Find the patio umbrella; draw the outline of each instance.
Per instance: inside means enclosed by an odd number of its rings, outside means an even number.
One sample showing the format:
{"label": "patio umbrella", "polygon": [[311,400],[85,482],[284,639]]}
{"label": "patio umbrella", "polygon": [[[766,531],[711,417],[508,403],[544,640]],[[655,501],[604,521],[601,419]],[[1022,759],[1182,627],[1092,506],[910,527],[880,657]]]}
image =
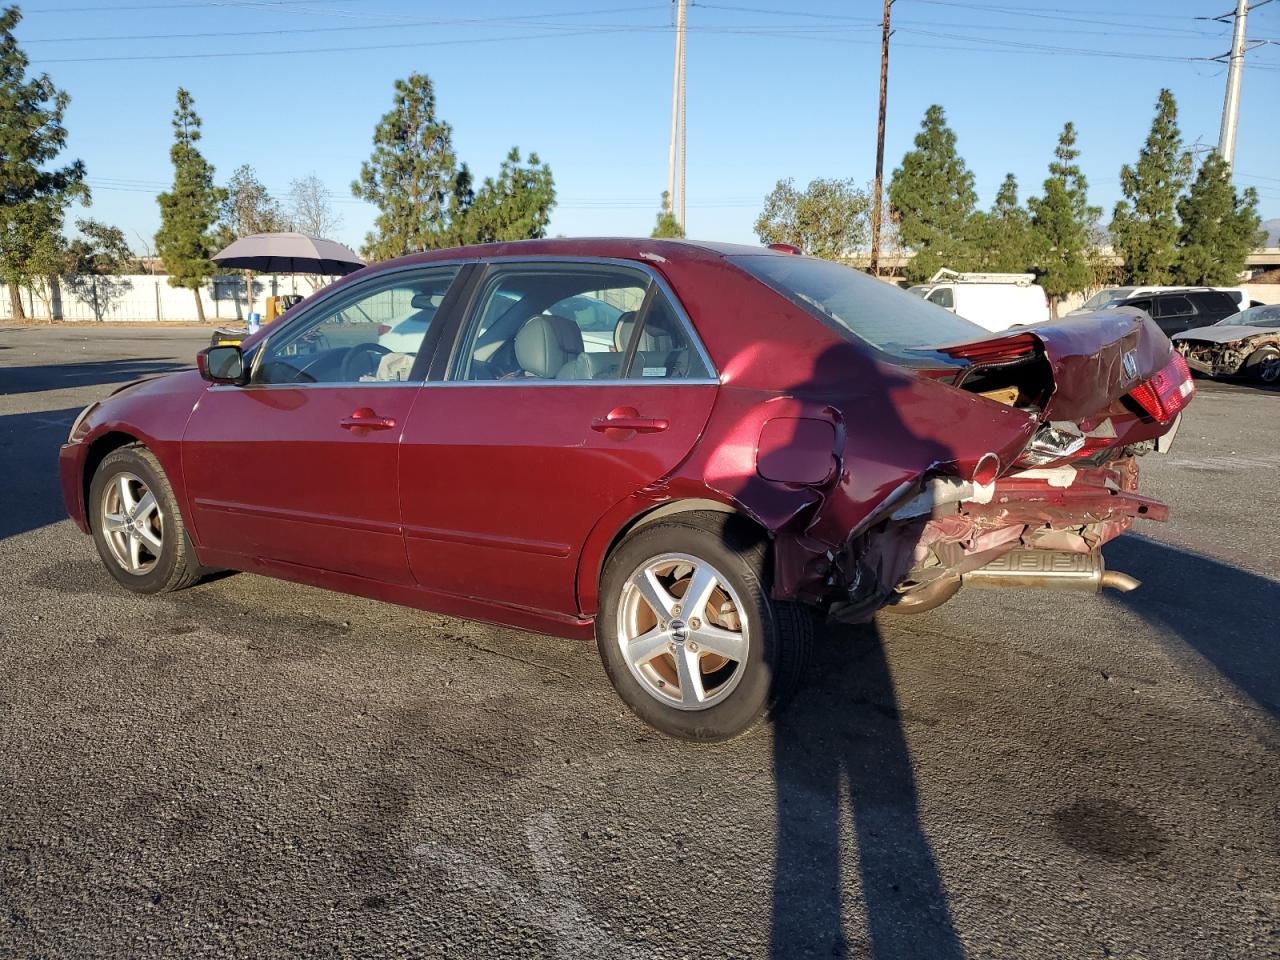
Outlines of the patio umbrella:
{"label": "patio umbrella", "polygon": [[326,275],[344,275],[365,265],[350,248],[336,242],[293,232],[257,234],[238,239],[212,257],[213,262],[223,267],[246,269],[261,273],[312,273]]}

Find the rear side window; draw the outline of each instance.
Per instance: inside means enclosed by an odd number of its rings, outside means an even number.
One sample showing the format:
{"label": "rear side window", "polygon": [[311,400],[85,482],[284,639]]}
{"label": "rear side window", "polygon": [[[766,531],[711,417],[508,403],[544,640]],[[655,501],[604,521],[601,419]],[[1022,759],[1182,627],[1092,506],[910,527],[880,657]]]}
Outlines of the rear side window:
{"label": "rear side window", "polygon": [[988,331],[940,307],[871,276],[839,264],[810,257],[754,254],[728,257],[732,263],[803,308],[841,335],[891,354],[908,357],[905,351],[932,346],[965,342],[989,335]]}
{"label": "rear side window", "polygon": [[1238,309],[1238,302],[1230,295],[1224,292],[1212,291],[1213,292],[1194,293],[1188,295],[1192,303],[1202,312],[1226,312]]}
{"label": "rear side window", "polygon": [[470,315],[451,379],[471,381],[599,381],[623,379],[704,379],[711,375],[689,330],[653,279],[643,271],[609,265],[564,263],[555,265],[505,264],[491,267]]}
{"label": "rear side window", "polygon": [[1182,317],[1193,315],[1196,311],[1190,300],[1184,295],[1157,298],[1158,318],[1165,318]]}

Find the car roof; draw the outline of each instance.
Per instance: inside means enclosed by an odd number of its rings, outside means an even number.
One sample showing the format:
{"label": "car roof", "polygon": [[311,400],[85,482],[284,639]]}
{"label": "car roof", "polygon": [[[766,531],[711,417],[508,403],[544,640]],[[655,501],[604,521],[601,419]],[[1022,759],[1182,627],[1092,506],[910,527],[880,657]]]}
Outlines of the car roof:
{"label": "car roof", "polygon": [[1205,287],[1181,287],[1156,290],[1146,293],[1117,298],[1115,302],[1120,302],[1133,299],[1150,299],[1155,297],[1184,295],[1188,293],[1219,293],[1225,296],[1230,296],[1223,291]]}
{"label": "car roof", "polygon": [[529,256],[578,256],[619,259],[651,260],[717,260],[727,256],[744,255],[793,256],[788,253],[751,245],[688,240],[616,237],[589,237],[585,238],[551,238],[511,241],[447,248],[412,254],[370,266],[379,269],[392,265],[401,266],[439,261]]}

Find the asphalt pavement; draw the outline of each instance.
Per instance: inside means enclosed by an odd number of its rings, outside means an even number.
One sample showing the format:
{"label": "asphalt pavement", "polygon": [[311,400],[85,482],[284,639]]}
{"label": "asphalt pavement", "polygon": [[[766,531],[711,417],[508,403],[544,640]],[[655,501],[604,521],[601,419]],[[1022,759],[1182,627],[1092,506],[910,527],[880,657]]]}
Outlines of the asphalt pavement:
{"label": "asphalt pavement", "polygon": [[1145,581],[1138,592],[1103,596],[967,590],[932,614],[825,631],[807,688],[780,723],[724,746],[696,747],[663,739],[634,720],[612,693],[590,644],[482,625],[239,573],[163,598],[134,597],[115,585],[61,507],[54,455],[78,409],[128,379],[188,365],[209,334],[201,329],[0,327],[0,957],[305,956],[591,957],[1152,958],[1280,957],[1280,392],[1203,381],[1171,453],[1143,459],[1143,491],[1172,503],[1170,523],[1145,524],[1107,549],[1108,563]]}

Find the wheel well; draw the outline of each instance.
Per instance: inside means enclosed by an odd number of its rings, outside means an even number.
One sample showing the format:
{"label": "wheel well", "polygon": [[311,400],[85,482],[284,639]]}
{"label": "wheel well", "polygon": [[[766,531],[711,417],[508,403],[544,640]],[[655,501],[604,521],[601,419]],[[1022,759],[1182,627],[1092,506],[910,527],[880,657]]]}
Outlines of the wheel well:
{"label": "wheel well", "polygon": [[683,514],[701,512],[714,512],[735,515],[759,528],[762,536],[769,537],[768,531],[753,518],[730,505],[719,501],[700,498],[689,498],[661,504],[633,518],[616,533],[602,557],[601,570],[596,572],[597,579],[605,564],[621,542],[637,530],[655,522]]}
{"label": "wheel well", "polygon": [[105,457],[115,450],[128,445],[141,442],[136,437],[121,431],[111,431],[93,440],[87,452],[82,480],[82,496],[87,514],[89,502],[89,489],[94,475],[99,465]]}

